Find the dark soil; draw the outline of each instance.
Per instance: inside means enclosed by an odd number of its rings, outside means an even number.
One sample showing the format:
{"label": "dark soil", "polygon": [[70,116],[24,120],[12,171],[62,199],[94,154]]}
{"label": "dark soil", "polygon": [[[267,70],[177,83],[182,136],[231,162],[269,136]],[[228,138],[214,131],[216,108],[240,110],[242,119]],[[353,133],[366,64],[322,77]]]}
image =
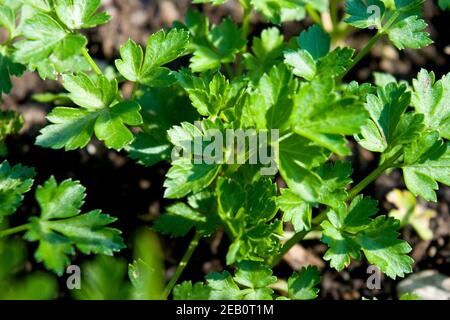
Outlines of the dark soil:
{"label": "dark soil", "polygon": [[[88,197],[85,206],[86,211],[99,208],[108,213],[119,218],[117,225],[124,233],[124,238],[128,240],[136,228],[145,225],[151,225],[151,221],[160,214],[168,203],[163,197],[162,183],[169,165],[163,164],[150,168],[145,168],[126,158],[126,154],[107,150],[98,141],[93,141],[87,149],[70,152],[43,149],[33,145],[39,129],[45,125],[45,116],[52,107],[36,103],[31,99],[31,94],[49,91],[56,92],[61,89],[57,83],[41,81],[35,74],[28,74],[16,80],[12,94],[5,98],[4,108],[17,110],[25,115],[26,125],[20,136],[12,137],[6,142],[10,148],[9,161],[35,167],[38,173],[36,185],[41,184],[52,174],[60,181],[67,178],[78,180],[87,188]],[[160,28],[170,26],[173,20],[182,19],[191,1],[185,0],[151,0],[147,1],[131,0],[106,0],[105,7],[114,18],[111,23],[89,33],[92,52],[100,64],[112,64],[118,53],[118,47],[130,37],[144,44],[149,35]],[[433,70],[438,78],[450,71],[450,47],[448,29],[450,14],[439,11],[433,1],[426,1],[425,16],[429,23],[434,45],[422,50],[398,52],[386,43],[379,44],[348,78],[360,81],[371,81],[371,71],[382,71],[391,73],[402,79],[411,80],[421,68]],[[370,291],[366,288],[367,262],[353,262],[348,269],[339,273],[319,261],[326,249],[318,240],[307,240],[302,243],[307,253],[304,260],[321,265],[323,277],[320,297],[330,299],[356,299],[375,297],[382,299],[396,299],[396,282],[384,277],[381,290]],[[434,237],[432,241],[422,241],[410,227],[403,229],[403,237],[413,246],[414,270],[436,269],[450,276],[450,217],[449,213],[450,188],[442,188],[438,193],[439,202],[428,206],[437,210],[438,216],[432,222]],[[228,245],[226,237],[219,234],[212,239],[201,243],[184,274],[182,279],[202,280],[206,272],[223,270],[225,266],[224,259]],[[382,210],[390,209],[390,205],[386,203],[385,196],[392,188],[404,188],[400,172],[394,172],[389,176],[384,176],[366,190],[367,194],[379,200]],[[185,249],[188,240],[183,239],[177,240],[161,237],[166,259],[167,277],[173,272]],[[358,181],[376,166],[378,160],[371,155],[355,148],[354,163],[355,171],[354,180]],[[204,9],[214,22],[220,21],[221,17],[230,15],[239,20],[241,15],[236,5],[231,3],[216,9],[206,5]],[[15,215],[11,224],[25,222],[28,216],[37,213],[37,206],[32,196],[28,196],[19,214]],[[371,34],[362,32],[356,32],[350,36],[347,44],[358,49]],[[288,36],[297,35],[308,23],[291,23],[282,27]],[[274,270],[278,277],[288,277],[293,269],[285,262]],[[256,36],[266,26],[255,16],[252,28]],[[130,249],[121,253],[130,259]],[[33,268],[43,268],[37,264],[33,264]]]}

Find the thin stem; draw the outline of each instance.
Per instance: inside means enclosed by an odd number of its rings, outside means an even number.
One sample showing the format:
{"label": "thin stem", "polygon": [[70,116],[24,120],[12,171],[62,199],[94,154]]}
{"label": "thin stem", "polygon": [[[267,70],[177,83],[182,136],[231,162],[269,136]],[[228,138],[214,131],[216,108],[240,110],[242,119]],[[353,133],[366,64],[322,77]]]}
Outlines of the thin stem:
{"label": "thin stem", "polygon": [[287,252],[296,244],[302,240],[308,234],[310,230],[305,230],[297,233],[288,240],[283,246],[279,254],[271,261],[271,265],[274,266],[278,265],[279,263]]}
{"label": "thin stem", "polygon": [[330,13],[332,24],[332,30],[334,34],[338,28],[339,21],[338,12],[338,6],[339,0],[331,0],[330,3]]}
{"label": "thin stem", "polygon": [[244,14],[243,16],[242,27],[243,36],[246,40],[250,32],[251,19],[251,15],[252,11],[251,7],[247,8],[244,8]]}
{"label": "thin stem", "polygon": [[101,70],[90,55],[87,49],[86,48],[82,48],[81,51],[83,55],[91,67],[97,75],[101,75],[103,74]]}
{"label": "thin stem", "polygon": [[384,32],[382,31],[378,31],[376,35],[372,37],[372,38],[366,45],[358,54],[349,66],[343,75],[341,75],[341,79],[345,77],[366,55],[373,47],[384,34]]}
{"label": "thin stem", "polygon": [[309,4],[307,4],[306,7],[305,7],[308,14],[312,19],[313,21],[323,27],[323,24],[322,19],[319,13]]}
{"label": "thin stem", "polygon": [[351,200],[356,196],[371,183],[379,177],[382,173],[388,169],[392,168],[397,160],[402,156],[403,152],[402,148],[392,157],[387,160],[380,166],[371,173],[364,179],[354,187],[351,189],[348,195],[347,200]]}
{"label": "thin stem", "polygon": [[175,272],[171,279],[164,290],[163,295],[163,299],[167,299],[171,292],[174,287],[178,281],[180,277],[188,263],[193,253],[198,245],[201,238],[201,234],[197,231],[190,243],[188,248],[184,255]]}
{"label": "thin stem", "polygon": [[343,79],[349,72],[351,70],[360,62],[362,58],[366,56],[366,55],[378,41],[389,29],[396,21],[400,14],[399,12],[394,12],[394,13],[389,19],[384,26],[379,28],[378,32],[376,34],[366,45],[359,53],[355,58],[346,71],[343,75],[341,75],[340,79]]}
{"label": "thin stem", "polygon": [[0,231],[0,238],[2,238],[21,232],[29,230],[30,224],[25,224],[20,226]]}
{"label": "thin stem", "polygon": [[328,209],[323,211],[320,214],[313,219],[312,220],[312,225],[315,226],[320,225],[327,217],[327,215],[329,211]]}

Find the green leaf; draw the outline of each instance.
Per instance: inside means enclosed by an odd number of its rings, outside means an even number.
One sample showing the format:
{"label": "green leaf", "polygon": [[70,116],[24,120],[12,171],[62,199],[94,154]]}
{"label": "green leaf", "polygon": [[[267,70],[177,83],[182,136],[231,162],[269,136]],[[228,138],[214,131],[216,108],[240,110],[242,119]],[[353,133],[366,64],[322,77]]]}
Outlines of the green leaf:
{"label": "green leaf", "polygon": [[216,220],[213,214],[204,215],[183,203],[177,203],[166,208],[167,212],[158,218],[154,225],[154,229],[164,234],[169,234],[174,237],[180,237],[186,235],[193,227],[206,234],[209,234],[215,230],[216,224],[215,226]]}
{"label": "green leaf", "polygon": [[8,151],[4,140],[7,136],[17,134],[21,129],[23,125],[24,121],[23,117],[13,111],[0,111],[0,156],[6,156]]}
{"label": "green leaf", "polygon": [[272,27],[262,31],[260,38],[256,37],[253,38],[253,43],[251,49],[252,53],[244,53],[244,63],[249,72],[251,79],[258,80],[264,73],[268,73],[271,68],[278,62],[280,61],[285,47],[284,40],[278,28]]}
{"label": "green leaf", "polygon": [[365,256],[370,263],[374,264],[389,277],[394,279],[398,276],[403,277],[405,273],[412,272],[411,265],[414,261],[406,254],[411,251],[411,247],[404,241],[398,239],[399,234],[395,231],[400,227],[399,221],[385,216],[380,216],[374,219],[370,218],[377,212],[376,206],[377,202],[361,196],[357,196],[352,202],[348,208],[341,208],[336,211],[332,210],[328,213],[328,217],[329,221],[324,221],[321,225],[323,229],[322,241],[330,247],[325,254],[324,259],[330,261],[330,265],[339,271],[350,264],[351,259],[360,259],[362,250]]}
{"label": "green leaf", "polygon": [[279,145],[279,169],[281,175],[291,190],[302,197],[306,202],[317,202],[319,196],[317,191],[320,187],[320,177],[309,169],[319,165],[325,161],[328,157],[324,149],[311,141],[299,135],[294,135],[282,140]]}
{"label": "green leaf", "polygon": [[405,148],[404,159],[403,172],[406,185],[411,192],[416,196],[420,196],[426,200],[433,201],[437,200],[435,192],[438,188],[437,181],[450,186],[450,147],[448,143],[441,140],[437,131],[433,131],[422,134],[422,136]]}
{"label": "green leaf", "polygon": [[329,34],[324,31],[320,25],[316,24],[309,28],[305,31],[301,33],[297,40],[300,48],[305,50],[312,56],[315,61],[325,56],[329,53],[331,45],[331,38]]}
{"label": "green leaf", "polygon": [[39,11],[47,12],[51,11],[53,7],[53,0],[20,0],[25,4],[27,4],[35,8],[41,10]]}
{"label": "green leaf", "polygon": [[180,86],[185,89],[188,94],[193,106],[197,109],[198,113],[204,116],[216,116],[220,113],[228,109],[239,109],[239,106],[243,103],[245,96],[244,90],[237,81],[230,84],[230,83],[223,74],[217,73],[211,78],[207,76],[196,77],[191,73],[185,70],[184,70],[176,74]]}
{"label": "green leaf", "polygon": [[245,106],[243,114],[251,120],[253,126],[259,129],[273,129],[286,130],[289,126],[288,122],[293,108],[293,93],[296,88],[296,83],[291,72],[283,65],[281,64],[272,68],[269,73],[265,74],[260,78],[256,88],[250,97],[250,103]]}
{"label": "green leaf", "polygon": [[450,11],[450,0],[439,0],[438,3],[440,8],[443,10],[449,9]]}
{"label": "green leaf", "polygon": [[147,228],[143,228],[138,230],[133,240],[133,255],[134,263],[129,265],[129,277],[132,283],[133,287],[131,291],[131,299],[140,300],[158,300],[162,299],[162,295],[164,290],[165,282],[164,254],[159,239],[158,235],[154,233]]}
{"label": "green leaf", "polygon": [[405,19],[404,19],[397,23],[392,27],[388,31],[388,35],[390,39],[397,48],[401,50],[407,48],[415,49],[419,49],[428,46],[434,42],[429,38],[429,33],[423,30],[427,27],[427,23],[424,20],[420,19],[416,16],[411,16]]}
{"label": "green leaf", "polygon": [[392,75],[388,73],[376,72],[373,73],[374,78],[374,82],[376,86],[381,87],[386,87],[388,84],[393,83],[397,83],[397,82],[396,78]]}
{"label": "green leaf", "polygon": [[10,93],[13,85],[11,77],[14,76],[20,77],[23,74],[26,68],[21,64],[13,62],[11,58],[6,51],[6,49],[0,46],[0,102],[2,101],[2,97],[3,93],[8,94]]}
{"label": "green leaf", "polygon": [[185,30],[173,29],[167,34],[162,30],[154,34],[148,39],[145,56],[144,56],[142,48],[131,39],[120,48],[121,60],[116,60],[116,66],[119,71],[127,80],[145,85],[150,87],[167,86],[174,82],[174,78],[171,71],[163,66],[177,59],[185,54],[189,41],[189,34]]}
{"label": "green leaf", "polygon": [[58,284],[56,278],[49,274],[39,271],[24,275],[25,269],[26,260],[27,256],[26,247],[23,242],[16,239],[0,240],[0,261],[2,261],[0,268],[0,300],[46,300],[55,299],[58,294]]}
{"label": "green leaf", "polygon": [[82,284],[80,290],[72,290],[71,292],[74,298],[78,300],[124,300],[128,298],[129,284],[125,282],[127,271],[127,264],[125,259],[105,256],[98,256],[92,261],[84,262],[81,266],[82,274],[81,282]]}
{"label": "green leaf", "polygon": [[291,120],[294,127],[295,132],[340,155],[347,155],[351,152],[346,145],[347,141],[345,140],[344,135],[351,135],[360,132],[361,128],[367,120],[367,112],[359,101],[352,97],[340,98],[335,95],[333,82],[329,79],[316,79],[313,81],[302,85],[296,97],[293,115]]}
{"label": "green leaf", "polygon": [[92,28],[101,24],[107,23],[111,18],[106,12],[96,13],[101,4],[101,0],[56,0],[55,10],[59,18],[69,29],[74,30],[85,28]]}
{"label": "green leaf", "polygon": [[255,10],[263,14],[266,19],[275,24],[280,24],[281,22],[296,21],[302,20],[306,14],[304,6],[308,3],[314,7],[319,10],[324,10],[325,2],[327,1],[317,1],[285,0],[251,0],[251,3]]}
{"label": "green leaf", "polygon": [[397,276],[402,277],[406,274],[412,272],[411,264],[415,261],[407,255],[412,250],[409,244],[402,240],[396,238],[400,235],[397,231],[399,228],[399,222],[398,220],[382,216],[377,218],[376,218],[364,232],[358,235],[357,240],[361,246],[365,256],[369,262],[379,267],[381,271],[394,280]]}
{"label": "green leaf", "polygon": [[288,280],[288,290],[289,298],[293,300],[309,300],[317,298],[319,290],[316,286],[320,283],[320,274],[318,269],[314,266],[309,266],[307,267],[303,267],[300,271],[300,273],[294,273]]}
{"label": "green leaf", "polygon": [[272,275],[272,270],[268,267],[261,264],[257,262],[251,261],[243,261],[238,264],[238,269],[234,277],[234,281],[242,286],[249,288],[243,298],[243,299],[248,300],[272,300],[273,290],[267,287],[277,281],[277,277]]}
{"label": "green leaf", "polygon": [[139,112],[141,108],[136,102],[126,101],[116,103],[118,93],[117,80],[110,81],[104,76],[98,77],[96,84],[86,75],[82,73],[76,76],[64,76],[64,86],[69,92],[69,98],[83,108],[73,108],[59,107],[54,109],[47,117],[52,124],[41,130],[41,134],[37,139],[36,144],[43,147],[49,147],[55,149],[65,148],[65,150],[72,150],[85,147],[89,142],[94,132],[97,137],[104,142],[107,147],[119,150],[131,143],[135,137],[127,127],[140,125],[143,121]]}
{"label": "green leaf", "polygon": [[34,169],[23,166],[19,164],[13,167],[12,168],[6,159],[0,166],[0,222],[3,221],[3,218],[14,213],[20,205],[23,199],[23,194],[27,193],[31,188],[33,184],[33,179],[35,175]]}
{"label": "green leaf", "polygon": [[320,187],[318,190],[318,202],[336,208],[342,204],[347,197],[346,187],[352,182],[351,176],[352,172],[352,167],[350,162],[338,161],[334,163],[327,163],[315,169],[315,173],[320,177],[321,181]]}
{"label": "green leaf", "polygon": [[299,50],[295,51],[289,50],[284,53],[285,58],[284,63],[294,68],[293,71],[295,75],[303,78],[310,81],[315,77],[317,70],[316,64],[313,57],[305,50]]}
{"label": "green leaf", "polygon": [[212,183],[218,174],[221,168],[221,165],[195,164],[191,163],[191,161],[187,159],[181,159],[173,162],[171,168],[168,172],[164,183],[165,191],[164,197],[170,199],[182,198],[192,192],[198,192],[207,187]]}
{"label": "green leaf", "polygon": [[377,96],[370,94],[367,97],[367,102],[366,107],[372,120],[362,127],[361,133],[357,138],[359,144],[366,149],[376,152],[384,152],[389,149],[390,150],[400,145],[404,145],[416,140],[424,129],[423,118],[422,114],[405,113],[411,102],[411,93],[407,91],[407,86],[394,83],[390,83],[383,87],[377,88]]}
{"label": "green leaf", "polygon": [[272,275],[272,271],[267,265],[252,261],[242,261],[237,265],[237,269],[234,278],[229,272],[225,271],[221,273],[214,272],[209,274],[205,277],[207,284],[197,283],[193,285],[190,281],[186,281],[174,288],[174,299],[177,300],[265,300],[272,300],[274,292],[269,286],[273,284],[277,281],[276,277]]}
{"label": "green leaf", "polygon": [[256,262],[250,261],[244,261],[238,264],[238,269],[235,275],[234,280],[242,286],[254,289],[266,287],[276,282],[277,278],[272,275],[272,270],[268,267]]}
{"label": "green leaf", "polygon": [[210,296],[210,300],[237,300],[242,299],[243,294],[238,286],[234,281],[230,273],[225,271],[221,274],[216,272],[209,274],[205,277],[208,283],[208,287],[211,289]]}
{"label": "green leaf", "polygon": [[[236,54],[242,50],[246,43],[246,39],[244,39],[241,32],[235,23],[229,18],[224,19],[221,24],[212,27],[210,32],[207,32],[208,28],[208,22],[199,17],[197,12],[189,11],[186,20],[187,26],[192,35],[192,41],[193,55],[190,66],[193,72],[203,72],[212,69],[218,69],[223,64],[234,62]],[[203,31],[200,34],[199,30]]]}
{"label": "green leaf", "polygon": [[25,20],[21,26],[21,35],[25,38],[15,44],[14,60],[20,63],[27,64],[35,64],[48,58],[53,54],[63,60],[75,55],[79,53],[81,49],[87,44],[87,40],[83,35],[69,33],[63,26],[49,15],[42,13],[38,13],[31,18]]}
{"label": "green leaf", "polygon": [[347,23],[358,28],[367,28],[375,26],[380,30],[382,21],[385,11],[385,6],[383,2],[379,0],[347,0],[345,3],[345,11],[348,17],[345,21]]}
{"label": "green leaf", "polygon": [[278,199],[278,205],[284,213],[283,217],[283,221],[292,222],[295,232],[298,232],[311,229],[312,209],[310,205],[306,202],[298,195],[289,189],[281,189],[281,195]]}
{"label": "green leaf", "polygon": [[8,32],[8,36],[10,40],[12,37],[13,39],[16,26],[16,19],[14,10],[11,7],[7,6],[3,6],[1,7],[0,8],[0,26],[4,27]]}
{"label": "green leaf", "polygon": [[211,288],[208,286],[200,282],[196,283],[193,285],[191,281],[185,281],[180,284],[175,286],[173,290],[173,294],[174,300],[209,300],[210,296]]}
{"label": "green leaf", "polygon": [[431,130],[435,130],[439,131],[441,137],[450,140],[450,75],[446,75],[440,81],[435,81],[435,76],[433,72],[428,73],[426,70],[422,69],[418,75],[417,79],[413,80],[413,94],[412,103],[417,112],[422,113],[425,118],[425,125]]}
{"label": "green leaf", "polygon": [[127,128],[127,125],[132,126],[139,126],[142,122],[142,118],[139,112],[141,108],[136,102],[126,101],[117,104],[110,108],[101,112],[100,113],[94,127],[95,133],[100,140],[105,141],[105,145],[109,148],[120,150],[133,141],[134,137],[133,133]]}
{"label": "green leaf", "polygon": [[354,55],[355,50],[351,48],[347,47],[341,48],[339,47],[329,53],[319,60],[317,64],[317,75],[323,78],[334,77],[339,77],[343,75],[351,64],[353,60],[352,59]]}
{"label": "green leaf", "polygon": [[80,214],[80,208],[85,197],[84,188],[77,182],[66,180],[59,185],[53,176],[44,185],[37,188],[36,197],[41,209],[41,216],[30,218],[31,226],[25,237],[30,241],[39,241],[39,245],[35,253],[35,257],[38,262],[43,262],[46,267],[59,275],[63,274],[65,268],[70,262],[69,255],[73,255],[75,246],[86,255],[91,253],[109,255],[125,247],[119,230],[107,227],[111,223],[117,220],[106,214],[102,214],[100,210],[95,210],[85,214]]}
{"label": "green leaf", "polygon": [[[211,289],[210,294],[210,300],[235,300],[239,299],[248,300],[272,300],[273,290],[267,286],[276,282],[277,278],[272,275],[272,270],[268,267],[260,263],[251,261],[243,261],[237,265],[239,266],[234,277],[233,277],[226,271],[221,274],[217,273],[213,273],[206,276],[206,280],[208,281],[208,287]],[[238,284],[247,289],[240,290]]]}
{"label": "green leaf", "polygon": [[142,95],[136,100],[142,107],[141,113],[143,117],[143,126],[144,132],[139,133],[133,143],[126,148],[130,158],[138,160],[140,164],[147,166],[151,166],[163,160],[169,160],[171,156],[172,146],[167,136],[167,132],[173,125],[178,125],[182,122],[193,122],[198,119],[199,115],[192,106],[189,100],[180,88],[176,87],[169,87],[167,88],[147,88]]}

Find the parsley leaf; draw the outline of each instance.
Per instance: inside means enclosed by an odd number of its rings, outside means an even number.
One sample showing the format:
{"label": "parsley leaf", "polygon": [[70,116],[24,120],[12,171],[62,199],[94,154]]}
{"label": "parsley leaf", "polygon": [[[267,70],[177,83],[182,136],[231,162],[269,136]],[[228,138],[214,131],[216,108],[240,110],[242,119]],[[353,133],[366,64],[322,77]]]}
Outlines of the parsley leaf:
{"label": "parsley leaf", "polygon": [[9,162],[5,160],[0,166],[0,222],[2,222],[3,218],[14,213],[20,205],[23,199],[23,194],[27,193],[31,188],[33,184],[33,179],[35,175],[34,169],[23,166],[19,164],[13,167],[10,166]]}
{"label": "parsley leaf", "polygon": [[422,31],[427,27],[427,23],[424,20],[420,19],[416,16],[411,16],[400,21],[393,26],[388,32],[389,38],[397,48],[401,50],[407,48],[415,49],[419,49],[428,46],[434,42],[429,38],[429,33]]}
{"label": "parsley leaf", "polygon": [[450,186],[450,147],[448,143],[441,140],[437,131],[431,131],[423,134],[420,138],[405,147],[404,158],[403,172],[406,185],[411,192],[415,195],[420,196],[429,201],[436,201],[436,195],[434,191],[438,189],[437,181]]}
{"label": "parsley leaf", "polygon": [[208,300],[210,297],[211,288],[208,286],[200,282],[196,283],[193,285],[191,281],[184,281],[184,282],[174,287],[173,294],[174,300]]}
{"label": "parsley leaf", "polygon": [[318,24],[315,24],[307,29],[307,30],[301,33],[297,40],[300,48],[306,50],[313,58],[316,61],[329,53],[331,45],[331,39],[330,35],[323,30]]}
{"label": "parsley leaf", "polygon": [[[173,125],[178,125],[182,122],[193,122],[198,119],[199,115],[192,106],[188,98],[179,87],[171,86],[173,87],[153,88],[146,88],[141,95],[136,100],[142,107],[141,113],[143,117],[143,132],[138,133],[135,140],[132,144],[126,147],[130,157],[137,160],[142,164],[146,166],[151,166],[163,160],[167,160],[171,158],[172,145],[168,138],[167,132]],[[183,109],[183,113],[178,111]]]}
{"label": "parsley leaf", "polygon": [[167,212],[158,218],[154,225],[154,229],[164,234],[169,234],[174,237],[178,237],[186,235],[192,228],[195,228],[203,233],[207,235],[211,234],[215,229],[216,225],[216,218],[213,214],[205,215],[193,209],[189,206],[183,203],[177,203],[166,208]]}
{"label": "parsley leaf", "polygon": [[311,229],[312,209],[309,203],[305,202],[302,197],[301,197],[294,192],[289,189],[281,189],[281,196],[277,198],[278,205],[284,213],[283,217],[283,221],[292,222],[295,232],[298,232]]}
{"label": "parsley leaf", "polygon": [[290,299],[295,300],[309,300],[317,298],[319,290],[316,286],[320,283],[320,275],[317,267],[313,266],[308,266],[301,269],[299,273],[294,273],[288,280],[288,294]]}
{"label": "parsley leaf", "polygon": [[[366,28],[374,26],[381,30],[382,19],[386,10],[385,6],[383,2],[379,0],[347,0],[345,3],[345,11],[348,17],[345,21],[349,24],[358,28]],[[375,8],[380,11],[375,11]]]}
{"label": "parsley leaf", "polygon": [[117,102],[118,92],[117,80],[110,81],[105,76],[99,76],[95,84],[87,75],[82,73],[76,76],[64,75],[64,86],[69,92],[69,98],[82,108],[57,107],[47,117],[52,124],[41,130],[41,134],[37,139],[36,144],[43,147],[49,147],[55,149],[65,148],[67,151],[85,147],[89,142],[94,132],[99,139],[105,142],[106,147],[120,150],[133,141],[134,137],[126,125],[135,126],[140,125],[143,120],[139,112],[141,108],[136,102],[129,101]]}
{"label": "parsley leaf", "polygon": [[361,128],[365,123],[367,119],[367,112],[364,107],[357,99],[350,97],[340,98],[333,92],[334,86],[333,81],[329,79],[318,79],[308,83],[304,83],[300,88],[295,100],[294,111],[292,117],[293,128],[295,132],[340,155],[347,155],[351,152],[346,145],[347,142],[343,135],[351,135],[360,132]]}
{"label": "parsley leaf", "polygon": [[0,241],[0,261],[2,261],[0,268],[0,300],[40,300],[55,299],[58,294],[58,284],[55,277],[47,273],[37,271],[25,276],[22,273],[26,267],[27,259],[27,253],[26,246],[20,240],[12,239]]}
{"label": "parsley leaf", "polygon": [[341,208],[335,211],[331,210],[328,214],[329,221],[324,221],[321,225],[323,229],[322,241],[330,246],[323,259],[330,261],[330,265],[339,271],[350,264],[351,258],[356,259],[360,259],[362,250],[368,261],[379,267],[382,272],[394,279],[398,276],[403,277],[405,273],[412,272],[411,265],[413,261],[407,254],[411,251],[411,248],[405,241],[397,239],[399,234],[395,231],[400,227],[399,221],[385,216],[380,216],[374,219],[370,218],[377,212],[376,206],[377,202],[370,199],[358,195],[352,202],[348,208]]}
{"label": "parsley leaf", "polygon": [[378,152],[383,152],[391,150],[397,146],[407,144],[417,139],[420,135],[424,128],[423,120],[424,116],[421,114],[405,113],[411,102],[411,93],[407,91],[406,85],[399,85],[395,83],[390,83],[383,87],[377,88],[377,96],[370,94],[367,97],[367,102],[366,107],[372,120],[362,127],[360,136],[355,136],[361,146],[371,151]]}
{"label": "parsley leaf", "polygon": [[168,86],[174,82],[174,78],[171,71],[163,66],[184,55],[189,41],[189,34],[184,30],[173,29],[167,34],[162,30],[154,34],[148,39],[145,56],[144,56],[142,48],[131,39],[121,47],[120,51],[122,59],[115,62],[116,66],[119,71],[127,80],[139,83],[148,86]]}
{"label": "parsley leaf", "polygon": [[80,208],[84,202],[85,194],[85,188],[78,183],[71,180],[66,180],[58,185],[54,177],[51,177],[43,186],[39,186],[36,191],[36,197],[41,209],[40,217],[30,217],[31,225],[25,236],[28,241],[39,241],[39,245],[35,253],[35,257],[38,262],[43,262],[46,267],[59,275],[63,274],[65,268],[70,262],[69,256],[75,253],[75,246],[86,255],[91,253],[109,255],[125,247],[119,230],[106,227],[117,219],[106,214],[102,214],[100,210],[91,211],[85,214],[80,214]]}
{"label": "parsley leaf", "polygon": [[285,47],[284,40],[278,28],[274,27],[263,30],[260,37],[254,37],[251,49],[252,53],[244,53],[244,63],[249,72],[250,77],[255,80],[259,79],[263,74],[268,72],[281,58]]}
{"label": "parsley leaf", "polygon": [[293,106],[293,92],[295,91],[297,84],[294,80],[291,71],[285,66],[281,64],[272,68],[269,73],[263,75],[260,79],[255,89],[250,95],[250,103],[246,104],[243,111],[243,116],[247,117],[245,124],[249,126],[253,126],[259,129],[278,129],[282,131],[286,130],[289,126],[289,118],[292,112]]}
{"label": "parsley leaf", "polygon": [[7,147],[5,143],[5,138],[10,135],[18,133],[23,126],[24,120],[22,116],[12,111],[0,111],[0,156],[6,156],[7,152],[8,152]]}
{"label": "parsley leaf", "polygon": [[425,118],[425,125],[431,130],[438,130],[441,137],[450,140],[450,75],[444,76],[440,81],[435,81],[435,76],[433,72],[428,73],[425,69],[420,71],[417,79],[413,80],[413,96],[412,103],[416,110],[418,112],[423,114]]}
{"label": "parsley leaf", "polygon": [[24,39],[14,44],[16,50],[14,53],[14,59],[20,63],[27,64],[35,64],[50,57],[53,53],[58,58],[62,60],[66,59],[78,53],[87,43],[86,38],[79,34],[74,34],[70,33],[51,16],[43,13],[38,13],[22,23],[21,28],[21,33]]}
{"label": "parsley leaf", "polygon": [[69,29],[74,30],[85,28],[92,28],[98,25],[107,23],[111,18],[106,12],[96,13],[101,4],[101,0],[56,0],[55,10],[59,18]]}
{"label": "parsley leaf", "polygon": [[246,39],[243,38],[242,34],[236,24],[229,18],[224,19],[219,25],[213,26],[209,33],[209,21],[199,13],[197,11],[189,10],[186,16],[186,25],[191,34],[191,46],[194,50],[190,66],[193,72],[202,72],[213,69],[218,69],[223,64],[234,62],[236,54],[242,50],[246,44]]}

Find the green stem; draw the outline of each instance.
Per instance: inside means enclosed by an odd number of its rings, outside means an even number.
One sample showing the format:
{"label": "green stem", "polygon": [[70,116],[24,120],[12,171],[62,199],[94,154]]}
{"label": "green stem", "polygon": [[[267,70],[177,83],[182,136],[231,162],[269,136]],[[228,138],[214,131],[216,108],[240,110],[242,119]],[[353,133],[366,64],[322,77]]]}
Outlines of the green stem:
{"label": "green stem", "polygon": [[352,200],[355,197],[364,189],[371,183],[375,180],[385,171],[395,166],[395,162],[401,157],[403,153],[403,149],[401,149],[393,156],[387,160],[380,166],[371,173],[364,179],[354,187],[351,189],[348,195],[347,200],[348,201]]}
{"label": "green stem", "polygon": [[25,224],[20,226],[0,231],[0,238],[2,238],[21,232],[29,230],[30,224]]}
{"label": "green stem", "polygon": [[394,12],[394,13],[389,19],[383,27],[379,29],[375,36],[373,37],[359,53],[355,58],[346,71],[339,79],[343,79],[349,72],[351,70],[360,62],[362,58],[366,56],[366,55],[378,41],[382,36],[384,36],[389,29],[396,21],[400,14],[399,12]]}
{"label": "green stem", "polygon": [[97,75],[101,75],[103,74],[101,70],[92,58],[89,53],[87,49],[86,48],[82,48],[81,51],[83,55],[91,67]]}
{"label": "green stem", "polygon": [[332,23],[332,33],[334,33],[337,31],[339,22],[338,11],[338,6],[339,0],[331,0],[330,3],[330,15]]}
{"label": "green stem", "polygon": [[251,14],[252,10],[250,6],[249,8],[244,8],[244,12],[242,24],[242,30],[244,38],[247,39],[248,36],[250,32],[251,18]]}
{"label": "green stem", "polygon": [[279,263],[287,252],[296,244],[302,240],[308,234],[310,230],[305,230],[297,233],[288,240],[283,246],[280,252],[271,262],[272,267],[273,267],[279,264]]}
{"label": "green stem", "polygon": [[190,243],[188,248],[184,255],[175,272],[171,279],[164,290],[163,295],[163,299],[167,299],[171,292],[174,287],[178,281],[180,277],[188,263],[193,253],[198,245],[201,238],[201,234],[197,231]]}
{"label": "green stem", "polygon": [[354,59],[345,72],[340,78],[343,79],[366,55],[373,47],[384,34],[384,32],[382,31],[378,31],[377,33],[366,45],[358,54]]}
{"label": "green stem", "polygon": [[305,7],[308,14],[312,19],[313,21],[323,27],[323,24],[322,19],[319,13],[309,4],[307,4],[306,7]]}

